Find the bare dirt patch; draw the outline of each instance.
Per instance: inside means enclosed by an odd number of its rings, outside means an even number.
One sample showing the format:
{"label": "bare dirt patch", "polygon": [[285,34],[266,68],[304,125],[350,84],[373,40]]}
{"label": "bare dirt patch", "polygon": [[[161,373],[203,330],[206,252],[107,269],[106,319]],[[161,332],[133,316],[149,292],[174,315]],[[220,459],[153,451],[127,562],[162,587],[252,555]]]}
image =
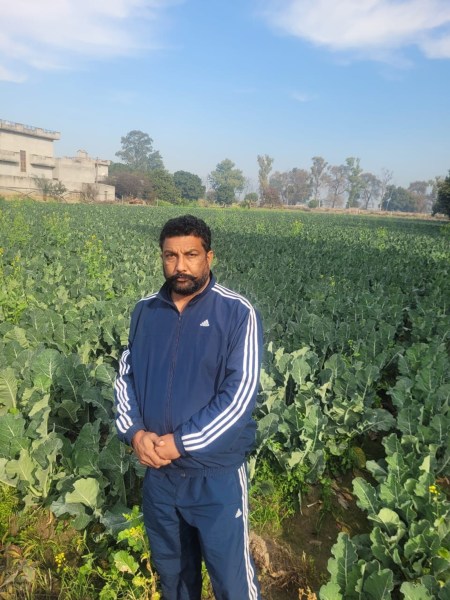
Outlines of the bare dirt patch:
{"label": "bare dirt patch", "polygon": [[317,598],[319,589],[328,579],[327,564],[331,554],[331,549],[342,530],[352,536],[370,530],[364,513],[356,506],[350,484],[353,474],[349,476],[333,482],[329,505],[325,508],[318,486],[313,486],[303,499],[301,512],[283,521],[282,529],[275,537],[272,531],[266,534],[262,531],[251,535],[251,546],[253,555],[258,568],[263,600],[313,600]]}

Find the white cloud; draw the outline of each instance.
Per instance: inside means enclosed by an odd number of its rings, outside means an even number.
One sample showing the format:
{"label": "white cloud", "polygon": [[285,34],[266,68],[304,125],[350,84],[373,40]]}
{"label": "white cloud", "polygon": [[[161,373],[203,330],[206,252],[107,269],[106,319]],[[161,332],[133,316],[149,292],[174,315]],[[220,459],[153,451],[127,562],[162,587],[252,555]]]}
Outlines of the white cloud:
{"label": "white cloud", "polygon": [[2,29],[0,36],[0,79],[15,81],[22,81],[30,70],[37,69],[45,70],[71,68],[82,59],[102,59],[133,54],[145,48],[159,47],[158,30],[163,10],[180,0],[0,0]]}
{"label": "white cloud", "polygon": [[24,75],[17,72],[13,72],[10,70],[0,65],[0,80],[13,82],[16,83],[20,83],[24,81],[25,79]]}
{"label": "white cloud", "polygon": [[387,60],[393,53],[406,47],[417,46],[428,58],[450,58],[450,2],[445,0],[259,0],[264,6],[263,15],[272,26],[284,32],[307,40],[317,45],[326,47],[334,51],[356,52],[360,56],[366,56],[379,60]]}
{"label": "white cloud", "polygon": [[304,92],[296,91],[291,94],[291,95],[293,99],[299,102],[304,103],[312,101],[314,98],[314,96]]}

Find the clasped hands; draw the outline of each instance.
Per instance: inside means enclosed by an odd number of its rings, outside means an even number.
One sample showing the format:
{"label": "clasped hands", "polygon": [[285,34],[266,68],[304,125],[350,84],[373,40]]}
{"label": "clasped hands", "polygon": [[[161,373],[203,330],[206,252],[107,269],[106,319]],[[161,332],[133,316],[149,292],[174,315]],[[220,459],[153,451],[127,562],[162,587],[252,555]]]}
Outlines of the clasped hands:
{"label": "clasped hands", "polygon": [[142,465],[158,469],[162,466],[168,465],[171,461],[176,459],[181,456],[175,444],[173,434],[166,434],[160,437],[156,433],[139,430],[133,437],[132,442],[132,446],[139,461]]}

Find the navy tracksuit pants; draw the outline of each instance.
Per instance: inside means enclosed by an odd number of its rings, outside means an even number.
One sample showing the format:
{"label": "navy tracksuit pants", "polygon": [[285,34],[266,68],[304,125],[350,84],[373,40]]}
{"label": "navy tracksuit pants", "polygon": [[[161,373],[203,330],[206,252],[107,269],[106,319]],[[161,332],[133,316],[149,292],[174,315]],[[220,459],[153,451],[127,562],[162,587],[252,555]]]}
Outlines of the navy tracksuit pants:
{"label": "navy tracksuit pants", "polygon": [[261,598],[254,565],[249,551],[247,477],[246,468],[243,464],[239,469],[222,471],[213,474],[192,476],[180,469],[147,469],[143,487],[143,508],[145,525],[149,537],[152,559],[159,575],[164,600],[201,600],[201,560],[204,559],[212,584],[216,600],[257,600]]}

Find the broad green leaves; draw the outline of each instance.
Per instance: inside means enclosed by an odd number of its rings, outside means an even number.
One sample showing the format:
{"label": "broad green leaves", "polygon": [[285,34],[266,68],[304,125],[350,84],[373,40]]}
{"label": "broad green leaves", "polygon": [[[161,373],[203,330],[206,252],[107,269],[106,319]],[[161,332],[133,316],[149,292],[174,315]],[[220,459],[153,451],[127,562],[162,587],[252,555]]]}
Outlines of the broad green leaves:
{"label": "broad green leaves", "polygon": [[[366,464],[378,482],[376,488],[360,477],[354,479],[353,486],[358,506],[365,510],[374,525],[369,537],[361,536],[354,541],[346,538],[339,539],[333,551],[335,558],[328,566],[332,579],[329,585],[337,585],[344,598],[391,598],[390,592],[403,581],[400,590],[404,598],[446,598],[445,586],[450,584],[450,502],[435,483],[432,471],[433,457],[429,455],[424,458],[422,451],[411,440],[398,438],[394,433],[384,440],[386,457],[380,464],[372,462]],[[367,560],[368,553],[373,558],[372,563],[378,565],[378,571],[374,571],[364,582],[362,586],[349,589],[348,581],[356,569],[361,575],[359,582],[364,579],[363,560]],[[347,567],[347,576],[343,576],[344,562],[341,556],[350,557]],[[321,598],[327,597],[329,588],[325,586],[321,591]],[[363,589],[367,595],[357,595]]]}

